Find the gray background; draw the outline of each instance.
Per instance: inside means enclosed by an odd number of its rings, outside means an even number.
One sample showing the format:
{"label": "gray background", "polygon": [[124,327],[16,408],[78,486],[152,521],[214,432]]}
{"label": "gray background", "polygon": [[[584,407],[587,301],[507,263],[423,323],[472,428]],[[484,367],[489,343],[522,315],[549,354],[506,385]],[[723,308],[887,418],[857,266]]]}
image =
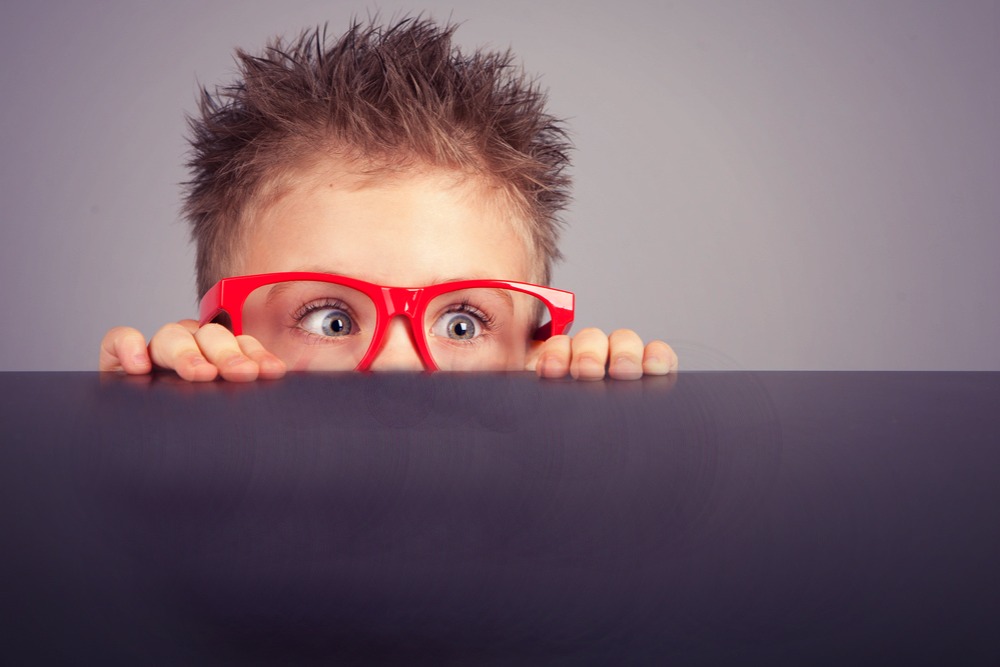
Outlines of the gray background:
{"label": "gray background", "polygon": [[674,344],[686,369],[1000,369],[1000,193],[1000,3],[971,1],[541,2],[196,2],[146,3],[118,0],[101,2],[37,2],[5,7],[0,25],[0,277],[2,281],[1,370],[93,369],[104,330],[128,323],[151,335],[163,322],[195,314],[192,249],[178,214],[185,150],[183,113],[193,110],[196,85],[230,80],[234,46],[257,49],[271,36],[328,21],[337,34],[354,14],[426,10],[433,17],[464,22],[457,39],[465,46],[511,47],[550,90],[551,110],[569,120],[578,149],[575,158],[576,195],[554,284],[578,292],[578,326],[633,327],[646,338],[661,337]]}

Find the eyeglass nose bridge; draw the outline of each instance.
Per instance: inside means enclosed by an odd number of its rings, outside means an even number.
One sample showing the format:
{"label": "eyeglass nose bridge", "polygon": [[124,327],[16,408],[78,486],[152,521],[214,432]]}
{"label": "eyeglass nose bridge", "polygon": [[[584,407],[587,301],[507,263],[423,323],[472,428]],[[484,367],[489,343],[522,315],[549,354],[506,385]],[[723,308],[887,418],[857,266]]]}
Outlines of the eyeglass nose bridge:
{"label": "eyeglass nose bridge", "polygon": [[416,313],[420,294],[424,290],[421,288],[412,288],[382,287],[381,290],[385,305],[386,310],[389,318],[399,315],[404,315],[412,321]]}
{"label": "eyeglass nose bridge", "polygon": [[423,288],[380,287],[380,289],[386,314],[386,320],[378,340],[374,341],[371,348],[355,370],[368,371],[382,350],[385,343],[385,335],[390,321],[397,316],[402,316],[409,321],[410,335],[417,346],[417,350],[426,371],[436,371],[436,366],[430,356],[418,332],[420,326],[416,319],[418,305]]}

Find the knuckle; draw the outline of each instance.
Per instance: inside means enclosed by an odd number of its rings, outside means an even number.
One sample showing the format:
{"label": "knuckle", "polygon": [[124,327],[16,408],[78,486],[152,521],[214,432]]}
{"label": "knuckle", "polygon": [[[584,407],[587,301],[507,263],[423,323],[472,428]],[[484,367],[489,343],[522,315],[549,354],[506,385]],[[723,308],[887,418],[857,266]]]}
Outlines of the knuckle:
{"label": "knuckle", "polygon": [[197,350],[187,349],[179,352],[176,359],[177,363],[190,367],[198,365],[202,362],[203,357]]}
{"label": "knuckle", "polygon": [[111,354],[119,354],[123,352],[123,348],[127,349],[130,347],[145,347],[146,341],[142,333],[131,327],[120,326],[113,328],[106,333],[102,341],[101,349]]}
{"label": "knuckle", "polygon": [[107,340],[117,340],[134,336],[143,336],[137,329],[126,326],[115,326],[106,333],[105,338]]}
{"label": "knuckle", "polygon": [[571,338],[567,335],[558,335],[550,338],[543,343],[540,349],[540,353],[552,353],[570,349],[571,343]]}
{"label": "knuckle", "polygon": [[635,331],[630,329],[621,328],[615,330],[608,335],[610,339],[618,340],[637,341],[641,341],[640,337]]}
{"label": "knuckle", "polygon": [[189,333],[193,335],[198,329],[200,325],[196,320],[190,319],[183,319],[175,322],[183,328]]}
{"label": "knuckle", "polygon": [[262,344],[253,336],[245,334],[235,336],[235,338],[242,350],[249,350],[256,351],[264,349]]}
{"label": "knuckle", "polygon": [[232,336],[231,332],[222,325],[214,322],[203,325],[199,328],[195,335],[196,337],[201,336],[209,336],[214,337],[225,336],[228,334],[231,338]]}
{"label": "knuckle", "polygon": [[239,366],[245,364],[254,364],[255,362],[249,357],[241,351],[234,351],[221,357],[219,361],[221,366],[228,367]]}
{"label": "knuckle", "polygon": [[653,341],[648,346],[649,349],[663,355],[676,359],[676,354],[672,347],[662,341]]}
{"label": "knuckle", "polygon": [[641,350],[636,351],[628,350],[616,350],[611,354],[612,362],[617,363],[623,361],[631,362],[637,364],[641,363],[643,359],[643,355]]}
{"label": "knuckle", "polygon": [[573,357],[591,357],[597,359],[606,359],[609,348],[607,336],[596,336],[586,337],[582,339],[575,339],[572,348]]}
{"label": "knuckle", "polygon": [[181,325],[175,322],[171,322],[164,325],[154,334],[153,339],[161,339],[166,336],[188,333]]}
{"label": "knuckle", "polygon": [[601,329],[594,327],[588,327],[583,329],[578,332],[577,337],[605,337],[605,333]]}

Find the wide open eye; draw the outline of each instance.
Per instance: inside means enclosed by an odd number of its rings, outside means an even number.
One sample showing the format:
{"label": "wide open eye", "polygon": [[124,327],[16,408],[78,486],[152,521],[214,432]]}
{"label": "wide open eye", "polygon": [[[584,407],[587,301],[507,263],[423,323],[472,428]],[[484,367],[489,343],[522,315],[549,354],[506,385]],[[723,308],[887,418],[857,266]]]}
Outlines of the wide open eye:
{"label": "wide open eye", "polygon": [[430,331],[433,336],[459,341],[471,341],[483,334],[484,320],[478,314],[461,310],[444,313],[435,321]]}
{"label": "wide open eye", "polygon": [[354,329],[354,324],[349,314],[341,308],[329,307],[320,307],[311,310],[300,319],[298,326],[303,330],[316,335],[328,337],[340,337],[350,335]]}
{"label": "wide open eye", "polygon": [[432,299],[424,310],[424,332],[428,351],[438,369],[448,371],[491,371],[524,370],[524,363],[536,322],[537,309],[534,296],[490,285],[443,292]]}

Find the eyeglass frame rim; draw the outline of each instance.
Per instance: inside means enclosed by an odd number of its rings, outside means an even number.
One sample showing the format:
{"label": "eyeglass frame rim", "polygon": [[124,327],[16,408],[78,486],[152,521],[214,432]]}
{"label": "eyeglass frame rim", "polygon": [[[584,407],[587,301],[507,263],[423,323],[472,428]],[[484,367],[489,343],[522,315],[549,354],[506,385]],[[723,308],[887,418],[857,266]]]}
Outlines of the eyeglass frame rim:
{"label": "eyeglass frame rim", "polygon": [[427,307],[434,298],[443,293],[478,287],[508,289],[535,296],[547,306],[551,320],[535,332],[533,340],[545,340],[553,336],[567,333],[574,322],[575,296],[572,292],[530,283],[496,279],[475,279],[445,282],[421,287],[401,287],[385,286],[338,274],[315,272],[291,271],[226,277],[218,281],[201,298],[199,310],[199,324],[203,326],[214,321],[224,314],[229,320],[233,335],[242,335],[242,311],[248,296],[261,287],[282,282],[302,281],[323,282],[342,285],[360,292],[369,297],[376,307],[376,322],[369,348],[356,367],[356,371],[367,370],[385,343],[385,333],[392,319],[400,315],[409,321],[410,331],[427,371],[439,370],[431,355],[422,326],[415,325],[422,320]]}

